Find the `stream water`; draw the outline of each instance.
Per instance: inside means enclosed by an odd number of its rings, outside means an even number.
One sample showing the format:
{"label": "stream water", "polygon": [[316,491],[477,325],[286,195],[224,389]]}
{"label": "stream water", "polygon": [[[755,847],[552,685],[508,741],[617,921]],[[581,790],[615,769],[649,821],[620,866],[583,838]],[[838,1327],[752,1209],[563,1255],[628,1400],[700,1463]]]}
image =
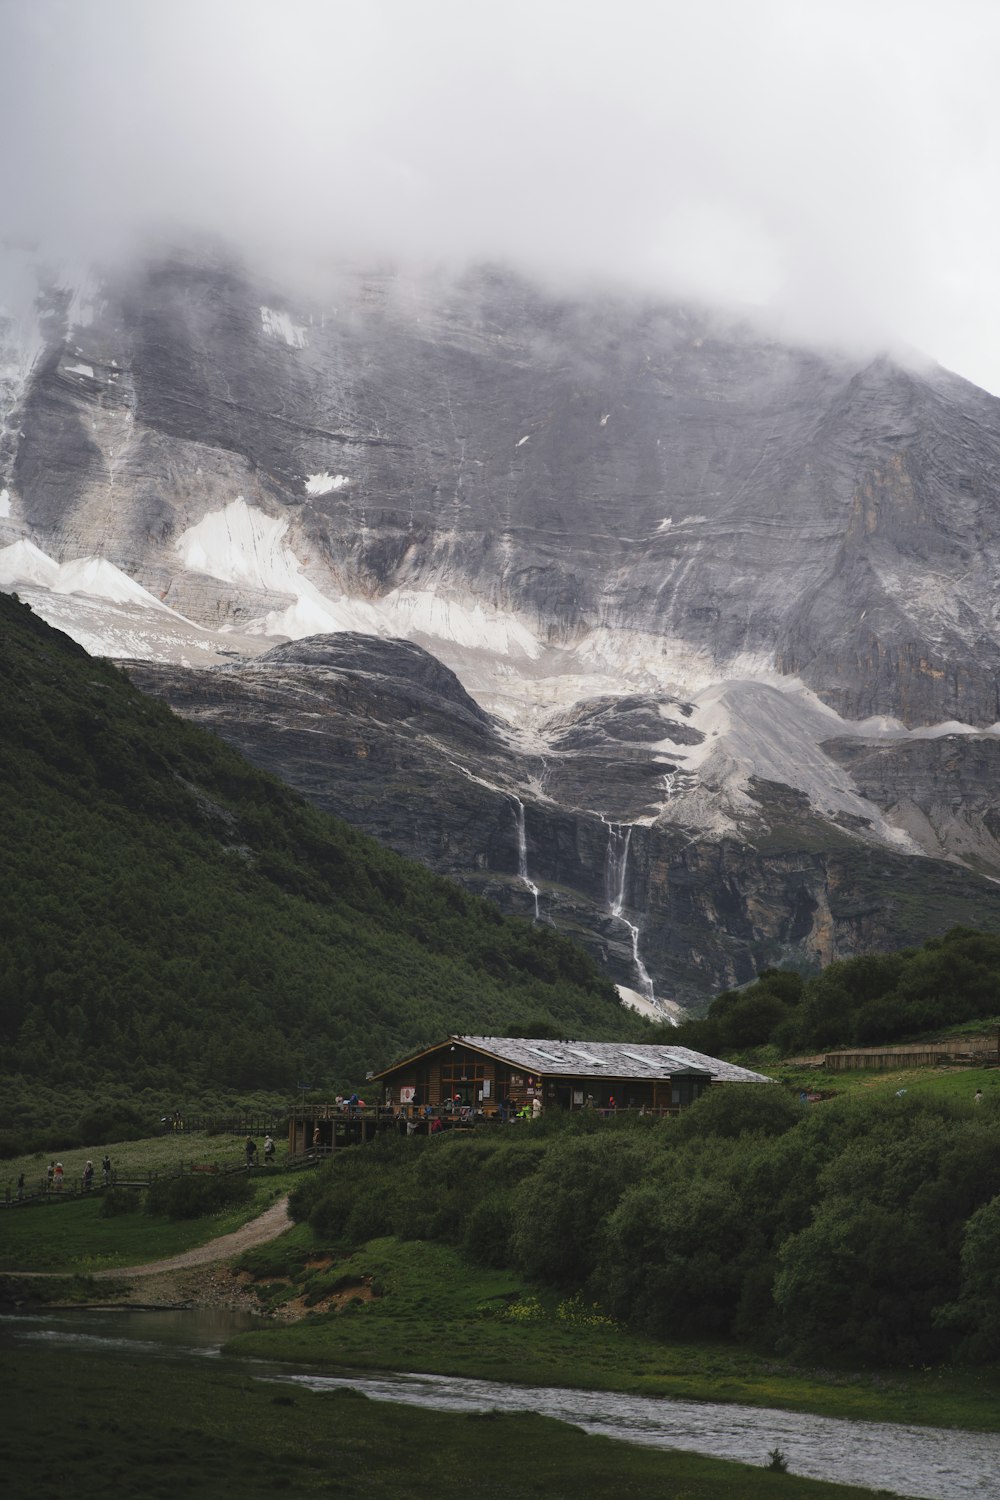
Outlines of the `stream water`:
{"label": "stream water", "polygon": [[[928,1500],[1000,1500],[1000,1434],[852,1421],[746,1406],[636,1396],[552,1387],[523,1387],[483,1380],[425,1375],[363,1372],[305,1373],[258,1361],[239,1361],[259,1379],[297,1384],[319,1392],[349,1385],[373,1399],[454,1411],[531,1411],[555,1417],[594,1433],[651,1446],[689,1450],[761,1466],[772,1448],[782,1449],[791,1473]],[[16,1340],[40,1341],[53,1347],[72,1345],[133,1357],[230,1360],[221,1353],[223,1343],[244,1329],[261,1327],[259,1318],[219,1311],[120,1311],[65,1311],[42,1315],[14,1315],[0,1319],[0,1329]]]}

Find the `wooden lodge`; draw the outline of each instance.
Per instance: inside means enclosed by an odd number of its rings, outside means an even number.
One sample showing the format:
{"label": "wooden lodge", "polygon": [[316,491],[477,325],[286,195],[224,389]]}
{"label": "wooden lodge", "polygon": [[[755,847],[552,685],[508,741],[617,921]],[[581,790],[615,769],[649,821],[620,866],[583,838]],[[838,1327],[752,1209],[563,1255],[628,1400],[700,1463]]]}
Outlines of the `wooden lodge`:
{"label": "wooden lodge", "polygon": [[713,1085],[735,1082],[770,1083],[766,1076],[683,1047],[454,1035],[367,1077],[365,1100],[297,1106],[289,1122],[290,1155],[326,1155],[340,1146],[365,1143],[383,1129],[471,1128],[478,1122],[503,1123],[545,1111],[592,1109],[606,1116],[629,1110],[660,1115],[675,1115]]}
{"label": "wooden lodge", "polygon": [[396,1108],[470,1109],[484,1117],[515,1115],[525,1108],[570,1110],[593,1108],[606,1112],[625,1109],[670,1114],[693,1102],[711,1084],[727,1082],[771,1082],[764,1076],[683,1047],[456,1035],[372,1075],[372,1083],[381,1086],[383,1102]]}

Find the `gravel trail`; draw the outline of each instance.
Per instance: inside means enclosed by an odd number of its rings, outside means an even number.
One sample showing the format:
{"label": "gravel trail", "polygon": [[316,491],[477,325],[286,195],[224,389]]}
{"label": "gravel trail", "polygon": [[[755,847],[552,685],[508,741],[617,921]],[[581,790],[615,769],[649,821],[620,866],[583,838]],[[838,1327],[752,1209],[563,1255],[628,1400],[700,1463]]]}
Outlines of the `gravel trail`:
{"label": "gravel trail", "polygon": [[272,1240],[291,1226],[292,1222],[288,1212],[288,1197],[285,1196],[263,1213],[234,1232],[220,1237],[202,1246],[175,1256],[135,1266],[104,1269],[92,1273],[95,1280],[110,1280],[161,1275],[170,1272],[208,1265],[235,1257],[249,1249]]}

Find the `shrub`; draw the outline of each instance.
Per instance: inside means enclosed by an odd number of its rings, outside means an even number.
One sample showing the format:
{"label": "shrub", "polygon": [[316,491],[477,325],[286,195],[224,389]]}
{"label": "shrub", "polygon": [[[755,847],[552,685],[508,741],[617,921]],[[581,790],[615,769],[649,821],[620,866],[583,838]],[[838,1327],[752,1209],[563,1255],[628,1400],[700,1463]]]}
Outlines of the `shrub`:
{"label": "shrub", "polygon": [[116,1142],[141,1138],[153,1132],[151,1122],[143,1117],[138,1109],[126,1103],[112,1101],[103,1105],[94,1105],[83,1111],[79,1117],[75,1132],[84,1144],[95,1143],[99,1141]]}
{"label": "shrub", "polygon": [[672,1128],[678,1140],[717,1136],[734,1139],[746,1134],[779,1136],[796,1125],[801,1117],[801,1110],[794,1098],[781,1087],[752,1084],[727,1084],[721,1087],[712,1087],[690,1108],[682,1112]]}
{"label": "shrub", "polygon": [[481,1200],[468,1215],[462,1242],[463,1248],[470,1258],[482,1265],[499,1268],[508,1264],[509,1243],[512,1226],[512,1211],[509,1195],[497,1192]]}
{"label": "shrub", "polygon": [[147,1213],[175,1219],[194,1219],[247,1202],[253,1197],[253,1186],[247,1175],[241,1174],[206,1176],[189,1174],[174,1178],[161,1178],[154,1181],[148,1190],[145,1207]]}
{"label": "shrub", "polygon": [[102,1217],[108,1218],[135,1212],[139,1206],[138,1194],[130,1189],[122,1187],[114,1187],[102,1195],[100,1213]]}

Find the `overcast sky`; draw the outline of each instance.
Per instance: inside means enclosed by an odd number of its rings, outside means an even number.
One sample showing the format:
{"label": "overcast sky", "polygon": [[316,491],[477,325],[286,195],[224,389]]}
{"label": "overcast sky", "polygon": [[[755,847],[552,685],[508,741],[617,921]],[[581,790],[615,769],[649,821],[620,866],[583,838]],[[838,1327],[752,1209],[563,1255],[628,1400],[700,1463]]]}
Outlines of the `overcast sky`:
{"label": "overcast sky", "polygon": [[76,256],[108,251],[150,224],[212,230],[257,253],[507,260],[548,277],[589,275],[765,310],[793,335],[913,346],[1000,395],[1000,198],[1000,5],[986,0],[499,0],[0,0],[0,195],[7,235],[40,235]]}

